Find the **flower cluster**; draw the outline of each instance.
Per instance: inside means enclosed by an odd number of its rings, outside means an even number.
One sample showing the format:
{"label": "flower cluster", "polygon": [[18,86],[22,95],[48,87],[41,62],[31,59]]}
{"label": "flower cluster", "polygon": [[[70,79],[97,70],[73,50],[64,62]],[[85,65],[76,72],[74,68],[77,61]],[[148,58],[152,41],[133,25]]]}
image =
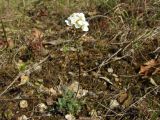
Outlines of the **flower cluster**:
{"label": "flower cluster", "polygon": [[73,13],[70,17],[69,16],[67,20],[65,20],[65,21],[68,26],[74,26],[76,28],[81,28],[83,32],[84,31],[88,31],[89,30],[88,25],[89,27],[89,24],[86,20],[85,15],[82,13]]}

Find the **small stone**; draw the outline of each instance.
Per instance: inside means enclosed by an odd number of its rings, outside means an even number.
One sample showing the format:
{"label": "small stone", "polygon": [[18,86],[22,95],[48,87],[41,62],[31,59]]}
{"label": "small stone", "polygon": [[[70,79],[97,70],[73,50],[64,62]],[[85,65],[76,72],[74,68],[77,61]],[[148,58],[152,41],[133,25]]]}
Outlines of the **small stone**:
{"label": "small stone", "polygon": [[57,96],[58,94],[56,90],[52,88],[50,88],[49,91],[50,95],[53,96]]}
{"label": "small stone", "polygon": [[116,100],[111,100],[110,103],[110,109],[113,109],[118,107],[119,105],[118,101]]}
{"label": "small stone", "polygon": [[71,114],[66,114],[65,117],[66,120],[76,120],[74,116]]}
{"label": "small stone", "polygon": [[18,116],[18,120],[28,120],[28,119],[26,115],[23,115],[19,117]]}
{"label": "small stone", "polygon": [[20,104],[20,108],[27,108],[28,106],[28,102],[25,100],[21,100],[19,106]]}
{"label": "small stone", "polygon": [[85,72],[81,75],[84,77],[88,76],[88,74],[89,73]]}
{"label": "small stone", "polygon": [[98,95],[95,93],[91,91],[90,92],[89,90],[88,95],[93,97],[95,98],[98,98]]}
{"label": "small stone", "polygon": [[68,89],[71,91],[76,93],[78,90],[79,86],[79,82],[75,81],[69,86],[68,85]]}
{"label": "small stone", "polygon": [[78,91],[77,98],[80,98],[86,96],[88,92],[88,90],[80,89]]}
{"label": "small stone", "polygon": [[[88,93],[88,90],[84,90],[84,89],[82,89],[82,87],[79,85],[79,82],[75,81],[72,84],[68,86],[68,89],[73,92],[72,92],[77,93],[77,98],[80,98],[86,96],[86,94]],[[78,93],[77,92],[78,92]]]}
{"label": "small stone", "polygon": [[108,68],[107,70],[109,73],[113,73],[113,69],[112,68]]}
{"label": "small stone", "polygon": [[42,113],[48,108],[44,103],[40,103],[39,105],[38,103],[38,111]]}
{"label": "small stone", "polygon": [[122,86],[122,83],[120,82],[117,84],[120,86]]}
{"label": "small stone", "polygon": [[48,97],[46,100],[47,105],[53,105],[54,102],[52,97]]}
{"label": "small stone", "polygon": [[49,89],[46,87],[42,85],[40,85],[38,91],[38,92],[42,93],[49,94]]}
{"label": "small stone", "polygon": [[42,66],[39,65],[35,67],[34,70],[38,72],[42,71]]}
{"label": "small stone", "polygon": [[116,77],[115,80],[115,82],[119,82],[120,81],[119,78]]}

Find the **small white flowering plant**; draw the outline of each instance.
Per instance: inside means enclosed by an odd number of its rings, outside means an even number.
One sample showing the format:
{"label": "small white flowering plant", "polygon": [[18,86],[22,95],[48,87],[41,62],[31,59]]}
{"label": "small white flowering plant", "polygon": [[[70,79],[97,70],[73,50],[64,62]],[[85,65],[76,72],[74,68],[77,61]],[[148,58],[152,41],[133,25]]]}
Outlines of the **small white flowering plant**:
{"label": "small white flowering plant", "polygon": [[[72,28],[77,28],[71,32],[73,36],[73,37],[70,38],[73,39],[73,45],[72,43],[67,45],[64,50],[66,54],[69,51],[68,47],[72,48],[72,51],[74,48],[74,52],[77,52],[77,60],[79,69],[79,82],[80,80],[80,68],[81,70],[80,63],[80,53],[82,49],[81,45],[82,45],[81,39],[80,39],[82,36],[87,34],[87,31],[89,31],[89,24],[86,19],[84,13],[72,13],[65,21],[65,22],[68,26]],[[77,94],[79,90],[79,86],[78,84],[78,89],[76,95],[73,91],[67,90],[65,90],[62,97],[60,98],[58,98],[57,105],[57,107],[60,112],[74,116],[75,115],[79,115],[77,114],[81,111],[83,103],[79,98],[78,100]],[[85,31],[85,33],[82,33],[77,30],[80,29],[83,31]],[[69,117],[67,116],[66,116],[67,118]],[[67,28],[66,30],[68,30]]]}
{"label": "small white flowering plant", "polygon": [[89,30],[88,25],[89,27],[89,24],[86,20],[84,13],[74,13],[70,15],[66,21],[65,19],[65,22],[67,25],[72,27],[73,25],[76,29],[81,28],[82,30],[83,31],[88,31]]}

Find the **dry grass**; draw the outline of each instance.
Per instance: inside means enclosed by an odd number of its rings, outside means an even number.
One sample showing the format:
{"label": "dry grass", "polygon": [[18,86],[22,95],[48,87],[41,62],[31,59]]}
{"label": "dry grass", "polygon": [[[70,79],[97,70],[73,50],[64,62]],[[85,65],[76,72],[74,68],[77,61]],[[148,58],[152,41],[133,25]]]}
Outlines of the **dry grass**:
{"label": "dry grass", "polygon": [[[160,89],[159,87],[160,83],[158,74],[153,75],[143,78],[139,73],[140,66],[147,61],[154,58],[157,55],[149,55],[159,46],[160,34],[160,0],[72,0],[61,0],[57,1],[51,0],[42,1],[36,0],[28,1],[30,0],[16,0],[16,2],[10,1],[0,0],[0,17],[4,26],[4,30],[1,23],[0,30],[0,115],[0,119],[4,120],[15,119],[24,114],[30,118],[45,120],[56,119],[64,119],[64,114],[57,110],[55,106],[57,104],[49,105],[46,113],[40,113],[35,110],[37,105],[42,102],[46,104],[46,99],[51,96],[45,93],[38,92],[37,84],[42,84],[47,88],[56,88],[61,85],[66,86],[74,81],[78,81],[83,88],[89,91],[88,95],[80,100],[85,102],[80,113],[76,116],[78,120],[82,117],[93,119],[97,115],[96,119],[117,120],[128,120],[132,119],[137,120],[156,120],[160,119],[160,107],[159,103],[160,99]],[[75,31],[67,28],[64,21],[72,12],[84,12],[90,24],[90,29],[84,37],[82,32],[78,31],[75,37]],[[18,61],[21,60],[25,63],[27,69],[45,58],[46,56],[50,57],[41,64],[42,69],[37,71],[33,70],[30,75],[30,84],[18,86],[20,82],[19,75],[17,79],[16,76],[26,71],[18,71],[17,66]],[[19,100],[26,99],[30,106],[24,110],[19,107]],[[115,98],[120,103],[119,107],[111,110],[110,107],[110,101]],[[37,40],[33,34],[33,28],[37,29],[44,35]],[[157,85],[157,87],[150,83],[150,78],[153,78]],[[78,53],[75,47],[75,41],[76,39],[80,51]],[[14,41],[14,46],[11,46],[6,39]],[[52,97],[55,104],[60,96]],[[108,68],[113,68],[113,73],[108,73]],[[101,78],[108,78],[112,84]],[[47,113],[52,110],[51,115],[46,117]],[[43,78],[43,83],[36,82]],[[95,110],[95,114],[90,114]],[[61,42],[52,42],[57,40]]]}

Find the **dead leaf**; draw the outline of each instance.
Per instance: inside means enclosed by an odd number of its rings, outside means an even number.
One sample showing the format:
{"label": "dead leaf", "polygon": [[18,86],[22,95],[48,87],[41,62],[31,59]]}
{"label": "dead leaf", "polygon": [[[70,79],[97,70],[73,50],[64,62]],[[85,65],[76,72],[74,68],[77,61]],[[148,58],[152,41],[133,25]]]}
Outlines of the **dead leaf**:
{"label": "dead leaf", "polygon": [[43,35],[42,31],[39,30],[35,28],[32,29],[32,34],[29,39],[28,46],[29,44],[29,47],[33,53],[37,56],[38,55],[42,55],[43,56],[47,55],[49,51],[48,50],[44,48],[43,43]]}
{"label": "dead leaf", "polygon": [[126,100],[124,101],[123,106],[124,107],[126,108],[130,106],[133,100],[132,94],[130,93],[128,93],[128,96]]}
{"label": "dead leaf", "polygon": [[37,28],[33,28],[32,31],[32,37],[33,35],[34,39],[38,39],[37,40],[42,38],[43,37],[43,33],[39,30]]}
{"label": "dead leaf", "polygon": [[14,48],[15,44],[14,45],[14,40],[10,38],[9,37],[7,41],[8,45],[9,50],[10,49]]}
{"label": "dead leaf", "polygon": [[142,65],[141,65],[139,73],[140,75],[147,76],[152,74],[156,68],[157,64],[158,66],[158,61],[154,59],[151,59],[151,60],[147,62]]}
{"label": "dead leaf", "polygon": [[0,40],[0,49],[3,49],[7,47],[7,44],[5,40],[1,39]]}
{"label": "dead leaf", "polygon": [[128,96],[127,92],[123,91],[120,91],[119,96],[118,94],[118,99],[117,99],[120,104],[124,103],[124,102],[128,97]]}
{"label": "dead leaf", "polygon": [[140,113],[144,113],[142,114],[147,115],[149,114],[149,109],[148,111],[149,105],[146,101],[146,100],[143,99],[142,101],[137,103],[138,104],[137,107],[139,109]]}
{"label": "dead leaf", "polygon": [[48,88],[41,84],[37,83],[36,84],[38,87],[37,91],[40,93],[47,94],[54,97],[58,96],[60,94],[53,88]]}
{"label": "dead leaf", "polygon": [[23,85],[29,82],[29,77],[27,75],[23,75],[20,77],[21,81],[20,84],[17,85],[19,86]]}

